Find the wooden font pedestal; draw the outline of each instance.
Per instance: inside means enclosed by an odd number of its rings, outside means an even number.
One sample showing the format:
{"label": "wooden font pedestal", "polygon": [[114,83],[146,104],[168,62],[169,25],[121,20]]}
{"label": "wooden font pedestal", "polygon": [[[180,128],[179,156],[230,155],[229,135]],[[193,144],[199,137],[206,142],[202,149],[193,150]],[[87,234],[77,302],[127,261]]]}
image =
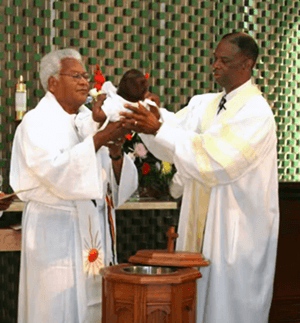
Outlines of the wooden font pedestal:
{"label": "wooden font pedestal", "polygon": [[122,264],[101,269],[101,273],[103,277],[102,294],[102,323],[195,323],[195,317],[196,279],[201,277],[200,271],[192,268],[179,268],[170,274],[151,275],[134,274],[123,272],[121,268],[132,266],[132,264]]}
{"label": "wooden font pedestal", "polygon": [[[174,231],[174,227],[169,227],[166,236],[168,237],[167,250],[140,250],[134,255],[129,258],[130,264],[121,264],[101,269],[102,281],[102,323],[195,323],[195,315],[196,279],[201,277],[199,270],[190,267],[208,266],[208,260],[204,259],[200,253],[182,252],[177,252],[173,251],[173,241],[179,236]],[[135,271],[130,269],[138,269],[142,268],[153,269],[157,266],[169,266],[167,267],[159,267],[155,274],[149,274],[145,271]],[[136,266],[131,263],[140,264],[144,264],[141,266]]]}

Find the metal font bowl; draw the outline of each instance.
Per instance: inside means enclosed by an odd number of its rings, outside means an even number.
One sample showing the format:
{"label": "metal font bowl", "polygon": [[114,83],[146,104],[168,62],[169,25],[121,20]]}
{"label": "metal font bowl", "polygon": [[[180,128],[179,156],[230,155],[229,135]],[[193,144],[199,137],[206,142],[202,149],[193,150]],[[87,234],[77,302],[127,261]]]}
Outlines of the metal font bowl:
{"label": "metal font bowl", "polygon": [[147,266],[126,266],[128,267],[123,267],[122,270],[128,273],[136,274],[149,275],[155,275],[168,274],[172,273],[176,271],[176,268],[167,267]]}

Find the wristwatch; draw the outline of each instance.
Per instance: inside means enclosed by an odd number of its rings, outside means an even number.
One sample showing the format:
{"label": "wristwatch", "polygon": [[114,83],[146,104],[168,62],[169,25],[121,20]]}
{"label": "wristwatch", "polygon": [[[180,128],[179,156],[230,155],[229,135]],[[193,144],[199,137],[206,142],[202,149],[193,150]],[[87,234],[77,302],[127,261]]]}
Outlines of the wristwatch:
{"label": "wristwatch", "polygon": [[122,149],[121,154],[114,156],[113,156],[109,154],[109,156],[111,159],[116,161],[117,160],[121,159],[123,155],[123,151]]}

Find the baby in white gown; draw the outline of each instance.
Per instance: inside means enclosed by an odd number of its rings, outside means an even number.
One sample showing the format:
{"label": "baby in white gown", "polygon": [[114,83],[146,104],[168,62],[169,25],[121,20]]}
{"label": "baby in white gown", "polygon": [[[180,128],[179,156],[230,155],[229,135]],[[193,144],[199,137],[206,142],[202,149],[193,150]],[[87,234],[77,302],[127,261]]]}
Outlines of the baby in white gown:
{"label": "baby in white gown", "polygon": [[[94,124],[95,131],[101,130],[105,128],[108,122],[114,122],[120,120],[120,115],[118,114],[122,111],[130,111],[123,106],[127,104],[133,106],[138,107],[138,102],[142,104],[145,108],[150,109],[150,106],[158,108],[155,102],[150,100],[146,98],[146,94],[148,91],[148,81],[144,74],[138,70],[134,69],[131,69],[124,74],[121,79],[117,89],[110,81],[107,81],[102,84],[101,91],[95,95],[103,93],[106,94],[106,97],[101,108],[103,115],[99,117],[104,120],[98,124],[97,128]],[[82,116],[75,119],[75,123],[80,132],[82,132],[81,125],[81,121],[83,116]]]}

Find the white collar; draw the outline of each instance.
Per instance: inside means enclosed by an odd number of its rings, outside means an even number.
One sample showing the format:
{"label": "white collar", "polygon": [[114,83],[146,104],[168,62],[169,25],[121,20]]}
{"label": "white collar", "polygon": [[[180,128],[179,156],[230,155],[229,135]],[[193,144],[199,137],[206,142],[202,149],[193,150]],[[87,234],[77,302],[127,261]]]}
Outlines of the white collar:
{"label": "white collar", "polygon": [[226,98],[226,101],[228,101],[234,97],[236,95],[243,89],[249,86],[253,85],[253,81],[250,77],[250,79],[238,87],[227,94],[226,93],[225,89],[223,89],[223,97],[225,94]]}

